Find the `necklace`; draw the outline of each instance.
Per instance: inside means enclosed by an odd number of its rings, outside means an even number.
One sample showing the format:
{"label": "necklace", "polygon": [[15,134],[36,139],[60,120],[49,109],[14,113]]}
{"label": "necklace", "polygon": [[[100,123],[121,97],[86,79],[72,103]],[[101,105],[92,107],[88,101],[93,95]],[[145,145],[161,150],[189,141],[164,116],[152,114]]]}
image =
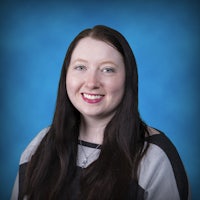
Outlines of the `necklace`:
{"label": "necklace", "polygon": [[81,164],[81,167],[84,168],[85,168],[88,162],[89,156],[90,158],[93,154],[94,156],[94,154],[96,151],[100,146],[100,144],[96,146],[94,150],[88,155],[86,153],[83,147],[82,142],[80,139],[80,143],[81,149],[83,153],[85,158],[84,159]]}

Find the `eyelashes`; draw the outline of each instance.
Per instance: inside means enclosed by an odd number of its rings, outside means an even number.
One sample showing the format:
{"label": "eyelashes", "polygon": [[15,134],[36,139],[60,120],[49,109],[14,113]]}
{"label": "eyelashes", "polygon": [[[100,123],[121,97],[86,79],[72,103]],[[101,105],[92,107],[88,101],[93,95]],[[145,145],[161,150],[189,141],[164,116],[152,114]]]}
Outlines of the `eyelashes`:
{"label": "eyelashes", "polygon": [[77,65],[79,66],[75,66],[74,69],[78,71],[82,71],[87,70],[86,66],[82,65]]}
{"label": "eyelashes", "polygon": [[[117,70],[113,67],[100,67],[100,70],[101,72],[110,74],[111,73],[115,73],[116,71]],[[74,67],[74,70],[81,71],[85,71],[89,69],[84,65],[78,65]]]}
{"label": "eyelashes", "polygon": [[115,73],[116,72],[115,68],[111,67],[106,67],[104,68],[100,71],[107,73]]}

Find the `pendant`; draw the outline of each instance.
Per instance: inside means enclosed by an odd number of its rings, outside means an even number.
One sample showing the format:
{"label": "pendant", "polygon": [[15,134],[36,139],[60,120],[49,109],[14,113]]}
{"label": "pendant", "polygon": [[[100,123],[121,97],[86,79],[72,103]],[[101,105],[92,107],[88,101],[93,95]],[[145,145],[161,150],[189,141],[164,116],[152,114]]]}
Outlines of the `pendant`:
{"label": "pendant", "polygon": [[84,168],[85,168],[86,164],[87,164],[88,160],[89,159],[85,158],[82,163],[81,167]]}

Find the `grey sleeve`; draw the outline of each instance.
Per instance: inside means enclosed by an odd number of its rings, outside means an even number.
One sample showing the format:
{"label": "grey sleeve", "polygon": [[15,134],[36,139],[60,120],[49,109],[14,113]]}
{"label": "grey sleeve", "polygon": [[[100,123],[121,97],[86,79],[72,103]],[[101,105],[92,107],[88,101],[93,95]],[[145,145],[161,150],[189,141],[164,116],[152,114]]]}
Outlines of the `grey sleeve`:
{"label": "grey sleeve", "polygon": [[49,130],[50,127],[49,127],[42,129],[33,139],[28,145],[24,151],[23,152],[20,159],[20,163],[18,164],[22,165],[21,164],[29,162],[29,160],[30,160],[32,156],[35,152],[38,146],[42,140],[45,135],[46,135]]}
{"label": "grey sleeve", "polygon": [[165,153],[161,148],[156,145],[152,144],[150,144],[147,154],[144,157],[141,162],[139,170],[139,185],[145,190],[144,199],[147,200],[180,200],[180,197],[173,169],[171,165],[170,161]]}
{"label": "grey sleeve", "polygon": [[[50,127],[49,127],[42,129],[29,144],[24,151],[21,156],[20,159],[19,165],[21,165],[25,163],[29,162],[30,159],[32,155],[33,155],[41,141],[48,131]],[[11,199],[12,200],[18,200],[19,192],[19,182],[20,170],[17,174],[14,185],[12,190]]]}

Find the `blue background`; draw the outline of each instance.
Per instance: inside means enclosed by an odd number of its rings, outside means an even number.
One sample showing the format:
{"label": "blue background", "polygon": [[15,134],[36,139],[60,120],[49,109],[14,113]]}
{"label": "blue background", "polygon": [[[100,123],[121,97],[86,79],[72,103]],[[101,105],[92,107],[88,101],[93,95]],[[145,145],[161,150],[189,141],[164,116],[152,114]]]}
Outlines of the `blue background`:
{"label": "blue background", "polygon": [[140,102],[139,106],[142,118],[150,125],[162,130],[166,133],[176,146],[183,161],[189,177],[192,191],[193,199],[198,199],[200,186],[199,179],[200,160],[199,135],[199,97],[198,92],[199,76],[200,28],[200,22],[199,18],[200,8],[198,1],[151,1],[125,1],[120,0],[110,1],[53,1],[10,1],[0,2],[0,23],[1,27],[0,38],[0,85],[1,93],[0,104],[1,108],[0,115],[1,128],[0,139],[0,198],[4,200],[9,198],[18,167],[20,155],[26,146],[41,128],[50,125],[54,111],[58,82],[61,68],[66,51],[71,40],[83,29],[99,24],[107,25],[120,31],[128,40],[135,54],[138,65],[139,75],[139,94]]}

